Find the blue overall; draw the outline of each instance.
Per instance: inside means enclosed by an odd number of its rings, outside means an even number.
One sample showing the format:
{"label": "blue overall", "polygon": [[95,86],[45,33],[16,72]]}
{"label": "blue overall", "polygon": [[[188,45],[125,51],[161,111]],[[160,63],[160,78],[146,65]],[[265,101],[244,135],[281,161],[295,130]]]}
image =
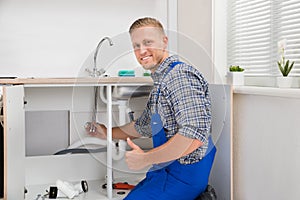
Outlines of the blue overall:
{"label": "blue overall", "polygon": [[[199,162],[192,164],[181,164],[176,160],[171,162],[153,165],[151,169],[147,172],[146,176],[128,195],[124,200],[193,200],[206,189],[208,182],[209,176],[215,155],[216,149],[212,141],[211,137],[209,137],[209,145],[205,156]],[[167,141],[166,134],[164,130],[160,115],[158,114],[156,106],[154,115],[153,113],[151,119],[152,136],[154,148],[163,144]],[[168,73],[175,65],[181,62],[174,62],[170,67]],[[156,104],[157,105],[160,88],[159,88],[157,93]]]}

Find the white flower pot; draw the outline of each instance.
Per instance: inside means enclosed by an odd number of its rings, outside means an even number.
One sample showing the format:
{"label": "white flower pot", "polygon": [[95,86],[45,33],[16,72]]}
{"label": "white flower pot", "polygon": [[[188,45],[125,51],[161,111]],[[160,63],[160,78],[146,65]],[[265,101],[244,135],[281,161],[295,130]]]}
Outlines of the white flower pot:
{"label": "white flower pot", "polygon": [[290,88],[292,86],[293,78],[291,77],[277,77],[277,86],[280,88]]}
{"label": "white flower pot", "polygon": [[228,84],[235,85],[244,85],[244,72],[227,72],[227,80]]}

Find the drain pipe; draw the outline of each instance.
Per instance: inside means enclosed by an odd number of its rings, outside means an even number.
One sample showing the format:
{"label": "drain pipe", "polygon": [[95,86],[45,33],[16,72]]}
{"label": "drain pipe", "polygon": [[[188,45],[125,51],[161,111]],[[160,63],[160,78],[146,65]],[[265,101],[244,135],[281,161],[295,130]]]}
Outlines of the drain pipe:
{"label": "drain pipe", "polygon": [[[119,126],[125,125],[126,124],[127,108],[127,100],[116,100],[118,101],[114,101],[113,100],[112,105],[116,105],[118,106],[119,116]],[[106,104],[108,103],[106,98],[104,94],[104,87],[100,87],[100,93],[99,95],[102,101]]]}
{"label": "drain pipe", "polygon": [[[125,140],[119,140],[116,142],[114,142],[114,144],[112,147],[112,159],[114,160],[118,160],[122,159],[125,155],[127,143]],[[127,101],[125,100],[119,100],[117,101],[112,101],[112,105],[118,105],[119,115],[119,125],[123,125],[126,124],[126,119]],[[105,99],[104,91],[104,87],[100,87],[100,93],[99,95],[102,101],[107,105],[108,103],[106,97]]]}

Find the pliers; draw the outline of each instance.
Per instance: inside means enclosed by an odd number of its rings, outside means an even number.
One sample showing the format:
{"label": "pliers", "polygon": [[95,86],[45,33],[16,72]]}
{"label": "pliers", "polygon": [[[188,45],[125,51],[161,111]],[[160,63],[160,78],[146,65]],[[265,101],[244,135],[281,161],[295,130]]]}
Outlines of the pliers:
{"label": "pliers", "polygon": [[[128,184],[127,182],[122,182],[124,183],[120,182],[117,182],[119,183],[113,183],[112,186],[113,189],[126,190],[130,190],[134,188],[136,186]],[[102,188],[105,189],[107,188],[107,184],[106,183],[102,185]]]}

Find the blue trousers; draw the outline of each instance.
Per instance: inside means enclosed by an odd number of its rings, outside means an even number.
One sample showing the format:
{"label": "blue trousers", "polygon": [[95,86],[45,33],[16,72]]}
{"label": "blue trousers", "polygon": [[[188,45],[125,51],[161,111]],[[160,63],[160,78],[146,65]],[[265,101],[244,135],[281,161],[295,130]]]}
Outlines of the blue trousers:
{"label": "blue trousers", "polygon": [[214,146],[209,153],[200,161],[196,163],[192,164],[185,165],[181,164],[177,161],[175,161],[163,168],[154,171],[150,171],[146,173],[146,178],[141,181],[127,196],[124,200],[193,200],[202,193],[206,189],[208,182],[209,176],[214,159],[216,151]]}

